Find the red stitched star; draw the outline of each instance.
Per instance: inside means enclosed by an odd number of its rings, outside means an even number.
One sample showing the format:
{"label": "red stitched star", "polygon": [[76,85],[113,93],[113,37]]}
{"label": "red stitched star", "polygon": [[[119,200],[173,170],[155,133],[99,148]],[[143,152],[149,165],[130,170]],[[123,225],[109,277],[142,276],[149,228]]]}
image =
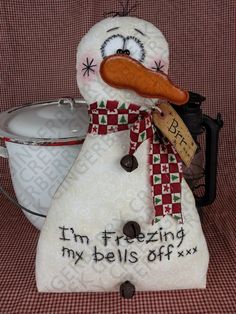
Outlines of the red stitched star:
{"label": "red stitched star", "polygon": [[131,143],[131,145],[130,143],[131,149],[135,148],[136,143],[135,145],[135,143]]}
{"label": "red stitched star", "polygon": [[170,213],[171,209],[171,208],[168,204],[165,208],[166,213]]}
{"label": "red stitched star", "polygon": [[167,192],[169,191],[169,185],[165,184],[164,186],[163,184],[164,191]]}
{"label": "red stitched star", "polygon": [[165,172],[167,172],[168,168],[167,165],[163,165],[162,167],[162,171]]}

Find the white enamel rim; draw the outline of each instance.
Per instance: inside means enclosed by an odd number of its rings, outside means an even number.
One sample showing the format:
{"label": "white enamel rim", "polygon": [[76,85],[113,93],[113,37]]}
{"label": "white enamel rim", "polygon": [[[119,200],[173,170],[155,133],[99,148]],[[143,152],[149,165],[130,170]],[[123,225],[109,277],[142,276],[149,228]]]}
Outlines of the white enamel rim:
{"label": "white enamel rim", "polygon": [[[0,138],[2,138],[4,142],[10,142],[27,145],[44,146],[51,146],[72,145],[76,145],[84,143],[85,136],[80,137],[54,138],[40,138],[28,137],[10,133],[3,129],[0,129]],[[86,101],[80,98],[76,99],[72,99],[67,97],[64,98],[56,99],[55,100],[35,102],[16,107],[11,108],[8,110],[0,113],[0,125],[4,125],[7,120],[9,119],[9,115],[14,111],[19,110],[26,107],[37,106],[46,106],[54,104],[59,106],[62,100],[65,104],[72,105],[72,101],[75,104],[81,104],[85,105]]]}

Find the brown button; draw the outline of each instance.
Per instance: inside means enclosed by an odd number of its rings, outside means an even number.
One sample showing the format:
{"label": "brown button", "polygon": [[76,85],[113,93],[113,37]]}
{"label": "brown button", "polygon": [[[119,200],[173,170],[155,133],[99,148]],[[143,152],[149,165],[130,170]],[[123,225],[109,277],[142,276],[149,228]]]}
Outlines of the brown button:
{"label": "brown button", "polygon": [[135,292],[135,287],[131,282],[127,281],[126,281],[120,285],[120,293],[122,297],[126,299],[130,299],[134,296]]}
{"label": "brown button", "polygon": [[124,169],[128,172],[131,172],[137,168],[138,168],[138,163],[136,157],[133,155],[126,155],[121,159],[120,163],[123,169]]}
{"label": "brown button", "polygon": [[132,239],[136,238],[140,233],[141,231],[140,225],[136,222],[134,221],[130,221],[126,223],[123,228],[123,233],[128,237]]}

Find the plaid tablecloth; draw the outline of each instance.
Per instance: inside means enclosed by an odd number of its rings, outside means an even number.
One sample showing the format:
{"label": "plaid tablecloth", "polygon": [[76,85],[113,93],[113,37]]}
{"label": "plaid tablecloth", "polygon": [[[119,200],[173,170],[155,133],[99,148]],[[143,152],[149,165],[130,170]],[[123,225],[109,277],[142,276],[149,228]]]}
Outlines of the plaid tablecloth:
{"label": "plaid tablecloth", "polygon": [[[194,290],[138,293],[130,300],[121,299],[118,293],[103,293],[39,294],[36,289],[34,273],[35,254],[39,233],[26,219],[20,210],[9,202],[4,196],[0,194],[0,313],[79,313],[83,314],[130,313],[236,313],[236,242],[235,238],[236,214],[235,160],[236,130],[235,95],[236,81],[235,55],[236,39],[235,35],[236,9],[234,1],[209,1],[205,0],[191,1],[172,0],[158,1],[140,1],[136,11],[132,15],[146,19],[158,26],[164,33],[170,45],[170,75],[179,85],[200,93],[207,97],[203,110],[207,114],[215,117],[217,112],[221,112],[225,123],[220,135],[218,183],[218,195],[214,204],[203,209],[203,227],[210,253],[210,265],[206,290]],[[111,1],[45,0],[32,1],[0,0],[0,52],[1,78],[0,111],[25,103],[47,100],[64,96],[79,97],[75,76],[75,63],[76,47],[83,34],[97,21],[103,17],[103,13],[120,9],[120,3]],[[0,181],[9,192],[13,194],[7,160],[0,160]]]}

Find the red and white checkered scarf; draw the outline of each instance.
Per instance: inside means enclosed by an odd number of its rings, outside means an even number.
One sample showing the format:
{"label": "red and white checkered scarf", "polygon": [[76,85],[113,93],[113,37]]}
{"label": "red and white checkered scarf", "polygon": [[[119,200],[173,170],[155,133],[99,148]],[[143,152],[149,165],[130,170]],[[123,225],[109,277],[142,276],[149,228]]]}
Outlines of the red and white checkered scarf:
{"label": "red and white checkered scarf", "polygon": [[149,140],[150,145],[149,156],[150,181],[155,212],[155,217],[153,223],[157,222],[167,214],[172,215],[179,223],[183,222],[181,210],[181,191],[182,169],[182,163],[179,155],[169,141],[165,137],[162,144],[155,134],[156,132],[152,120],[152,111],[147,109],[140,109],[139,105],[131,104],[120,104],[116,101],[106,101],[98,103],[96,102],[89,105],[88,111],[90,116],[90,121],[88,133],[96,135],[102,135],[130,129],[130,145],[129,154],[132,155],[145,140]]}

